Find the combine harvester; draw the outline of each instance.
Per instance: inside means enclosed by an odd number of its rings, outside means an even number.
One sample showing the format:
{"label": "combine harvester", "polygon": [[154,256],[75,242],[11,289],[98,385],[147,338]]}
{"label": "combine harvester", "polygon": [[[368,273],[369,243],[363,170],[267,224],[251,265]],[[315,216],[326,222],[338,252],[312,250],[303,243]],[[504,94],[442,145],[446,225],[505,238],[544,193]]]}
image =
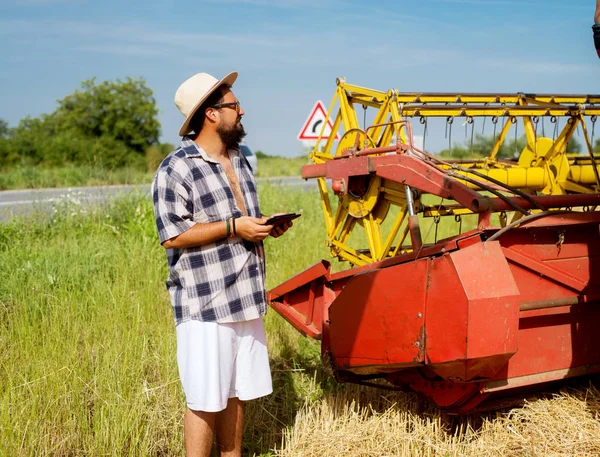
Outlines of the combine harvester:
{"label": "combine harvester", "polygon": [[[312,163],[303,167],[302,177],[317,179],[324,212],[328,244],[332,257],[349,262],[353,268],[333,273],[328,262],[323,260],[269,292],[270,305],[304,335],[321,341],[323,358],[329,361],[338,381],[417,391],[445,410],[462,414],[493,407],[497,400],[554,381],[600,372],[600,178],[592,147],[596,117],[600,112],[600,96],[513,94],[408,93],[391,90],[386,93],[347,84],[340,78],[327,116],[335,131],[345,132],[336,145],[333,134],[326,142],[319,140],[310,155]],[[428,120],[439,117],[448,130],[457,117],[473,129],[475,121],[493,125],[496,142],[486,159],[462,161],[443,160],[414,146],[411,118],[426,128]],[[528,141],[517,160],[497,159],[497,154],[511,129],[521,125]],[[565,152],[575,130],[580,128],[588,154],[573,156]],[[451,218],[445,226],[457,228],[451,236],[437,240],[438,223],[445,218]],[[545,119],[551,123],[552,138],[540,136]],[[463,231],[462,220],[476,219],[476,228]],[[358,118],[366,122],[368,108],[373,124],[361,130]],[[424,243],[434,231],[435,242]],[[363,247],[352,246],[353,242],[363,240]]]}

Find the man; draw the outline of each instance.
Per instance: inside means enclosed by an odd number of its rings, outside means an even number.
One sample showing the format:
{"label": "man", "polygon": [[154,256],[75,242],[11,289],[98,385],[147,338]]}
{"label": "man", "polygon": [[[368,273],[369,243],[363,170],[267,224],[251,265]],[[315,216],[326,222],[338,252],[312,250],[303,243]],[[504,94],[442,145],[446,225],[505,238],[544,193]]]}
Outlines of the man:
{"label": "man", "polygon": [[594,17],[594,21],[595,23],[592,28],[593,30],[595,48],[596,48],[599,59],[600,57],[600,0],[596,0],[596,9]]}
{"label": "man", "polygon": [[205,73],[196,74],[181,85],[175,94],[175,104],[186,118],[178,134],[183,136],[181,145],[162,162],[154,178],[152,189],[157,227],[161,244],[166,248],[169,271],[167,285],[174,311],[177,339],[177,356],[179,372],[188,407],[184,417],[184,434],[187,457],[209,456],[215,433],[221,456],[240,456],[245,402],[272,393],[271,377],[262,318],[267,308],[264,283],[265,267],[262,240],[269,235],[279,237],[293,224],[288,223],[275,227],[265,224],[267,218],[261,215],[256,187],[250,166],[239,150],[239,144],[245,133],[241,121],[244,111],[231,89],[238,74],[234,72],[219,80]]}

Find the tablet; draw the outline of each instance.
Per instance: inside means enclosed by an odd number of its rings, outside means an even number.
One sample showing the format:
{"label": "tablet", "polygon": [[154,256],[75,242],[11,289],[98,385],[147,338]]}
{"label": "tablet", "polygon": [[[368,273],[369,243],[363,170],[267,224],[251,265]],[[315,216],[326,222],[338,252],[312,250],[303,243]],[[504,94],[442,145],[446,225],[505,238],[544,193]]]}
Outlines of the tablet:
{"label": "tablet", "polygon": [[284,214],[281,214],[270,217],[266,222],[265,225],[278,225],[295,219],[301,216],[301,214],[297,213],[288,213]]}

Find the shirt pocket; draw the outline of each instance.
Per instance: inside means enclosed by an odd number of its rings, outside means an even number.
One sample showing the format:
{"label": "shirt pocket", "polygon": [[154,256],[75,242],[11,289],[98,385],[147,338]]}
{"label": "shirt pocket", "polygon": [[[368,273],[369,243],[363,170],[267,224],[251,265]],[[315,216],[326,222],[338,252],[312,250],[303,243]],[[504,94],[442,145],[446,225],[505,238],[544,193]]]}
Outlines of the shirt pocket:
{"label": "shirt pocket", "polygon": [[224,221],[229,217],[234,216],[235,210],[233,196],[229,188],[216,187],[211,190],[200,190],[195,201],[195,212],[194,216],[198,222],[209,222]]}

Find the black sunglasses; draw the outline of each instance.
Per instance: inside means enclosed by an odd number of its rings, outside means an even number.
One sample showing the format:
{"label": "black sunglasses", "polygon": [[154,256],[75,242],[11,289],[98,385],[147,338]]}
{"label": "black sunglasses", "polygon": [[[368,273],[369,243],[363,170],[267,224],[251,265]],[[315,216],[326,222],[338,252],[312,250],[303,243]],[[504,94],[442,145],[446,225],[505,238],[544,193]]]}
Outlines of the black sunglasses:
{"label": "black sunglasses", "polygon": [[228,107],[233,109],[239,114],[241,108],[239,100],[235,102],[220,103],[212,106],[213,108],[217,109],[221,108]]}

